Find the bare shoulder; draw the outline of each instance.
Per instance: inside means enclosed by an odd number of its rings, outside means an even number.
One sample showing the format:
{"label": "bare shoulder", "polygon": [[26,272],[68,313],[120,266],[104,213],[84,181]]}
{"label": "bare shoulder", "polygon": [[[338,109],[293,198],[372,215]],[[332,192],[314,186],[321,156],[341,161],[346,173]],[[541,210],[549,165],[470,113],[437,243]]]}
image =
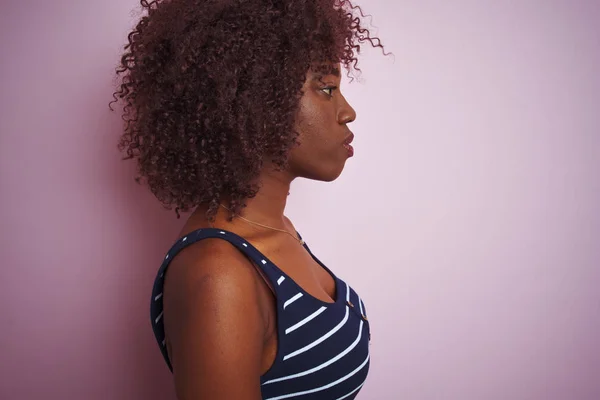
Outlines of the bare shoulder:
{"label": "bare shoulder", "polygon": [[249,312],[260,316],[263,321],[262,314],[259,305],[259,284],[257,272],[251,261],[241,252],[230,243],[221,239],[207,238],[184,249],[173,259],[166,272],[163,291],[164,295],[165,322],[168,336],[169,328],[173,326],[172,322],[185,318],[197,318],[198,311],[203,309],[203,315],[209,310],[213,311],[227,307],[237,308],[242,312]]}
{"label": "bare shoulder", "polygon": [[[230,243],[221,239],[205,239],[191,245],[174,257],[165,275],[164,300],[164,323],[178,396],[183,399],[201,398],[224,399],[260,399],[260,388],[259,384],[261,360],[265,331],[265,325],[260,307],[257,274],[250,260]],[[240,385],[227,384],[232,379]]]}
{"label": "bare shoulder", "polygon": [[[254,269],[250,260],[241,252],[230,243],[221,239],[207,238],[182,250],[171,262],[165,276],[165,297],[173,288],[178,292],[182,290],[191,290],[200,285],[206,285],[211,281],[218,286],[228,286],[233,283],[244,286],[253,286],[252,283],[256,282]],[[220,285],[216,282],[226,283],[229,285]]]}

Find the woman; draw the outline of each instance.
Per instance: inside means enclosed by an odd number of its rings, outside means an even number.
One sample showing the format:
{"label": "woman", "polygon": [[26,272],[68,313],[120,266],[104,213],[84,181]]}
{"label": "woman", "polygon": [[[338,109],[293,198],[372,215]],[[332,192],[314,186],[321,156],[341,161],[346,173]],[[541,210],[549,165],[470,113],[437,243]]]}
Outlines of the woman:
{"label": "woman", "polygon": [[245,400],[296,398],[307,399],[354,399],[365,381],[369,365],[369,326],[365,306],[356,292],[314,257],[284,212],[291,182],[298,177],[324,181],[336,180],[353,151],[350,124],[357,116],[340,91],[341,70],[355,67],[360,42],[382,47],[362,26],[358,8],[343,0],[173,0],[141,4],[148,11],[131,34],[118,73],[125,73],[115,97],[124,98],[126,127],[119,147],[137,161],[140,175],[164,206],[192,212],[157,273],[151,301],[152,326],[164,358],[173,372],[178,399]]}

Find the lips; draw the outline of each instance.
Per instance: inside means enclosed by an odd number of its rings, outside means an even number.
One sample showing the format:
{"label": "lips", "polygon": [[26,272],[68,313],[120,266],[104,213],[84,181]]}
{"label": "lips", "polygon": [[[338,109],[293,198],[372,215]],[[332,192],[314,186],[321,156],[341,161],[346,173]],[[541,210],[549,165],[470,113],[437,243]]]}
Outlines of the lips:
{"label": "lips", "polygon": [[343,147],[348,151],[348,157],[352,157],[354,154],[354,150],[352,146],[349,144],[353,141],[354,137],[354,134],[350,133],[343,143]]}
{"label": "lips", "polygon": [[350,145],[354,139],[354,134],[352,133],[350,133],[346,138],[343,143],[345,145]]}

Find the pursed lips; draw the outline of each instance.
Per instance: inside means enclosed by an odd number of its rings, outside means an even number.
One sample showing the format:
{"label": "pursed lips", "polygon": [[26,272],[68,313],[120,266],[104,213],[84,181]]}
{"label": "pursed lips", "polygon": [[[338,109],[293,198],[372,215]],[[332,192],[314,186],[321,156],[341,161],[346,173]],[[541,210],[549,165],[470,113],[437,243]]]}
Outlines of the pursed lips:
{"label": "pursed lips", "polygon": [[346,138],[343,143],[345,145],[349,145],[354,139],[354,134],[352,133],[350,133]]}

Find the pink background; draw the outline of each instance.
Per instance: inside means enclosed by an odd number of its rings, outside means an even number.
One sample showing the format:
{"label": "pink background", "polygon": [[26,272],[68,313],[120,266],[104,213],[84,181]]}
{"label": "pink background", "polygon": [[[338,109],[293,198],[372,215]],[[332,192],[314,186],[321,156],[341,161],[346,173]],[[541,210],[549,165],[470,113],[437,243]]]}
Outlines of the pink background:
{"label": "pink background", "polygon": [[[345,86],[346,95],[357,110],[355,155],[340,179],[332,184],[299,181],[293,185],[288,212],[319,257],[363,294],[369,308],[373,332],[371,375],[359,399],[596,400],[600,398],[600,23],[600,1],[575,1],[403,1],[371,0],[362,3],[395,58],[365,51],[363,81]],[[174,399],[170,376],[154,342],[148,316],[150,290],[156,269],[182,223],[133,182],[133,165],[121,161],[114,144],[122,126],[118,114],[109,112],[114,67],[134,17],[135,1],[4,1],[0,9],[0,251],[2,270],[0,348],[0,398],[4,400],[63,399],[159,400]]]}

